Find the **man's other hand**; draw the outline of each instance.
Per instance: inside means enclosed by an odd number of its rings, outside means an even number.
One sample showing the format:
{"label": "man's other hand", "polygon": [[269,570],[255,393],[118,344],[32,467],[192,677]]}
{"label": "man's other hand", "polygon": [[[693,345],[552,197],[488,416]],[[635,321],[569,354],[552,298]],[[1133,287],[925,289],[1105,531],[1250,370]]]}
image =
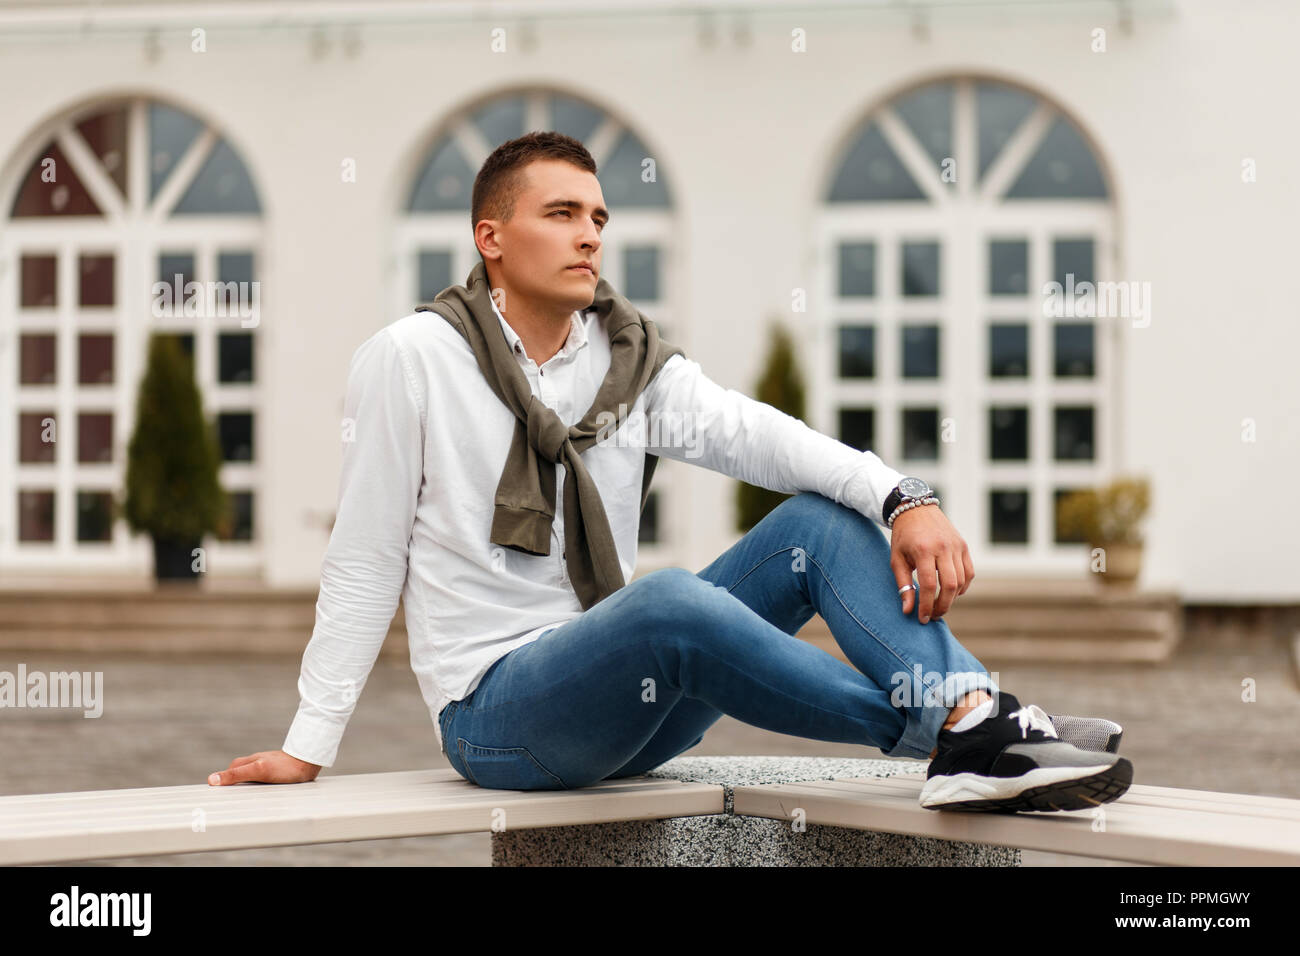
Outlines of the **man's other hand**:
{"label": "man's other hand", "polygon": [[920,591],[910,588],[901,594],[903,614],[910,614],[915,606],[916,595],[920,596],[919,621],[923,624],[946,613],[956,597],[965,593],[974,577],[974,569],[967,544],[936,504],[915,506],[897,516],[892,527],[890,563],[899,588],[912,583],[912,571],[916,571]]}
{"label": "man's other hand", "polygon": [[280,750],[257,753],[235,758],[226,770],[212,773],[208,779],[210,785],[219,786],[245,782],[280,783],[297,783],[314,781],[322,766],[303,761]]}

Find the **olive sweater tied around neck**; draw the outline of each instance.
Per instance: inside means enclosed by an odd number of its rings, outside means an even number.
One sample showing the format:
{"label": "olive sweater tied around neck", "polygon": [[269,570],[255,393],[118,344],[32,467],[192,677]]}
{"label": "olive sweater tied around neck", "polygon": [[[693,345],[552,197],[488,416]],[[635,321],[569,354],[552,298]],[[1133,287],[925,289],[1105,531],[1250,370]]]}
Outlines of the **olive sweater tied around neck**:
{"label": "olive sweater tied around neck", "polygon": [[[672,355],[685,353],[659,337],[657,326],[600,277],[592,304],[610,338],[611,364],[589,410],[574,426],[566,427],[554,410],[533,394],[528,380],[511,350],[493,308],[486,268],[481,261],[471,270],[465,286],[452,285],[415,311],[431,311],[443,317],[466,339],[491,389],[516,417],[511,447],[495,492],[490,542],[528,554],[548,556],[555,509],[556,463],[565,467],[564,495],[565,559],[569,577],[584,610],[625,585],[610,525],[599,494],[580,454],[621,427],[639,395]],[[640,508],[645,506],[658,456],[646,453]]]}

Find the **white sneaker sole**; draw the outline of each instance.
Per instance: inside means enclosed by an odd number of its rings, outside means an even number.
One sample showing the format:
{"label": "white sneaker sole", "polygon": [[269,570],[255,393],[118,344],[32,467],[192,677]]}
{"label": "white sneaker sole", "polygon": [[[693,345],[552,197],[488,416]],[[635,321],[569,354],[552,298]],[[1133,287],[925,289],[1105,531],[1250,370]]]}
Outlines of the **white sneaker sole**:
{"label": "white sneaker sole", "polygon": [[[921,791],[920,805],[926,809],[969,803],[981,804],[985,801],[1005,801],[1009,804],[1019,804],[1029,791],[1038,791],[1103,776],[1119,764],[1108,761],[1089,766],[1039,768],[1014,777],[992,777],[967,772],[949,776],[940,775],[927,780]],[[995,808],[986,805],[972,808],[989,809]],[[1087,801],[1095,805],[1105,800]],[[1120,793],[1127,789],[1126,783]]]}

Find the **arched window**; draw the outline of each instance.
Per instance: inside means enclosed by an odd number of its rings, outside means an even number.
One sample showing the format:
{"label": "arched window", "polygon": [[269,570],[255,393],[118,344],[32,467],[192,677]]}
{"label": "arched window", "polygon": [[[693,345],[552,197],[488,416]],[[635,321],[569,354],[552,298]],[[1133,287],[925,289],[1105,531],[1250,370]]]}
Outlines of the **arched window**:
{"label": "arched window", "polygon": [[1077,544],[1057,533],[1054,506],[1065,492],[1101,481],[1112,465],[1115,438],[1114,349],[1105,317],[1047,310],[1053,281],[1067,290],[1108,279],[1114,233],[1113,208],[1106,178],[1084,135],[1066,115],[1040,97],[999,81],[963,78],[915,87],[872,111],[848,138],[833,168],[821,212],[822,289],[827,306],[821,315],[814,403],[824,430],[857,447],[874,451],[895,468],[927,478],[940,494],[945,510],[997,568],[1077,564]]}
{"label": "arched window", "polygon": [[[529,131],[554,130],[582,141],[596,162],[601,190],[613,218],[603,233],[602,275],[658,325],[666,339],[687,348],[673,317],[675,266],[671,259],[673,231],[672,204],[663,168],[633,131],[597,106],[567,94],[546,90],[506,92],[464,109],[441,124],[417,167],[398,228],[396,255],[397,289],[396,314],[404,314],[453,284],[462,284],[479,259],[470,219],[472,187],[478,169],[496,147]],[[666,522],[679,464],[664,458],[658,466],[641,523],[641,559],[650,565],[671,559],[670,547],[675,537]]]}
{"label": "arched window", "polygon": [[[221,478],[234,507],[218,539],[226,568],[256,561],[254,507],[259,478],[255,422],[260,396],[257,319],[262,204],[244,163],[218,131],[189,113],[163,102],[134,98],[86,106],[51,124],[40,148],[13,164],[23,175],[5,189],[7,218],[0,233],[0,324],[7,347],[0,354],[17,356],[0,372],[0,448],[14,459],[0,467],[0,551],[34,566],[111,566],[127,553],[129,532],[111,519],[110,500],[124,492],[125,451],[134,423],[134,404],[151,333],[174,334],[191,357],[206,413],[215,421],[223,451]],[[159,309],[154,287],[160,281],[176,291],[175,308]]]}

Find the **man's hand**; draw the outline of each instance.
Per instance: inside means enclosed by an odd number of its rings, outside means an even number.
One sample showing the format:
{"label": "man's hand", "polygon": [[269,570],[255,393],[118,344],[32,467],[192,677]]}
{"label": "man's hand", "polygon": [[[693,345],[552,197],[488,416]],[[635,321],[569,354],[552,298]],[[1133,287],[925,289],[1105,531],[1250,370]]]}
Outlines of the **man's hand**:
{"label": "man's hand", "polygon": [[[920,595],[919,620],[923,624],[946,613],[955,597],[965,593],[974,577],[974,570],[967,544],[936,504],[915,506],[896,517],[892,528],[890,563],[899,588],[912,583],[912,570],[917,572],[919,591],[910,588],[902,593],[902,609],[905,616],[913,610],[916,594]],[[935,591],[942,586],[936,600]]]}
{"label": "man's hand", "polygon": [[283,783],[313,782],[322,766],[300,760],[280,750],[266,752],[262,752],[235,758],[225,771],[212,773],[208,779],[209,785],[218,786],[246,782]]}

